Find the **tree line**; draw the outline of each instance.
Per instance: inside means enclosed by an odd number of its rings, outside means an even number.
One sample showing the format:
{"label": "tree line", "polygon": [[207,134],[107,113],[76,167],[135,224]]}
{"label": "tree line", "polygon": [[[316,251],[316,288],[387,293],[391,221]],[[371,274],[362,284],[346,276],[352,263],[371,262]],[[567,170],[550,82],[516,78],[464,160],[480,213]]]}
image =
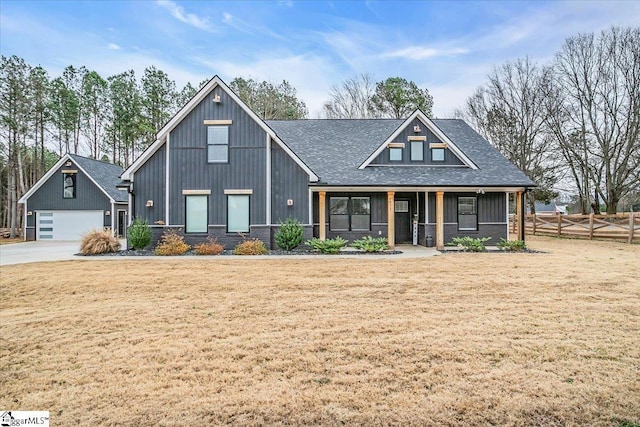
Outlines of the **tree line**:
{"label": "tree line", "polygon": [[534,200],[548,201],[558,195],[551,189],[560,182],[566,182],[577,191],[578,204],[582,214],[593,212],[599,215],[601,203],[605,205],[607,214],[616,213],[620,201],[626,196],[635,201],[640,193],[640,28],[613,28],[598,33],[582,34],[567,38],[550,63],[538,64],[525,57],[497,66],[488,76],[486,82],[469,97],[464,108],[458,114],[466,119],[508,158],[540,186],[531,196],[532,209]]}
{"label": "tree line", "polygon": [[[21,225],[22,218],[17,202],[46,172],[65,153],[80,154],[128,167],[155,139],[155,135],[168,120],[206,84],[206,79],[195,86],[190,83],[179,89],[166,73],[153,66],[146,68],[139,79],[132,69],[107,77],[85,67],[67,66],[59,77],[52,77],[42,66],[33,66],[16,56],[1,56],[0,69],[0,228],[10,228],[14,236]],[[230,83],[230,88],[262,119],[299,119],[308,117],[307,105],[298,98],[296,89],[287,81],[276,83],[236,77]],[[391,79],[381,84],[371,108],[377,108],[371,117],[400,117],[407,111],[398,106],[398,86],[409,101],[416,97],[422,100],[421,108],[431,111],[432,100],[427,91],[421,92],[413,82],[409,83],[402,79]],[[335,102],[336,111],[326,116],[339,117],[344,116]]]}
{"label": "tree line", "polygon": [[[529,197],[532,210],[535,200],[548,201],[557,195],[552,189],[561,179],[572,183],[578,194],[580,208],[584,214],[593,209],[597,214],[602,201],[608,213],[615,213],[622,197],[640,192],[640,28],[612,28],[597,34],[582,34],[568,38],[549,64],[536,64],[528,58],[517,59],[495,67],[486,80],[454,115],[465,119],[510,160],[540,186]],[[106,78],[85,67],[67,66],[59,77],[53,77],[41,66],[33,66],[16,56],[0,57],[0,227],[9,227],[14,234],[21,224],[17,201],[64,153],[82,154],[126,167],[155,140],[156,133],[208,80],[194,86],[190,83],[179,89],[166,73],[153,66],[146,68],[139,79],[132,69]],[[399,76],[377,81],[368,72],[347,79],[330,89],[321,113],[328,119],[405,118],[417,108],[432,117],[433,99],[428,90]],[[299,119],[308,117],[308,108],[288,81],[277,83],[237,77],[230,82],[230,88],[262,119]]]}

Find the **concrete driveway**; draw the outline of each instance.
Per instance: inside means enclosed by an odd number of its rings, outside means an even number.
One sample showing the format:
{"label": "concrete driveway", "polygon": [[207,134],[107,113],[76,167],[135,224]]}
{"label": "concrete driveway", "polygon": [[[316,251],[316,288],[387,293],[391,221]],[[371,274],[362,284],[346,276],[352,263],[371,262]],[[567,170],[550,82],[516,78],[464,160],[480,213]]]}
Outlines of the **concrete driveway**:
{"label": "concrete driveway", "polygon": [[2,245],[0,247],[0,266],[25,263],[48,261],[57,261],[74,259],[74,254],[79,253],[80,241],[32,241],[28,242]]}

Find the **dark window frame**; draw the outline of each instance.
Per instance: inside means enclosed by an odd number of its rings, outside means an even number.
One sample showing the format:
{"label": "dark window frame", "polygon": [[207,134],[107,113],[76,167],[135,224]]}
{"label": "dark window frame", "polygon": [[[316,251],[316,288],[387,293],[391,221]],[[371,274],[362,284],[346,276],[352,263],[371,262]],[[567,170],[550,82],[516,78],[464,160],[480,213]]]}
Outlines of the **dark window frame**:
{"label": "dark window frame", "polygon": [[[403,154],[404,149],[399,147],[390,147],[389,149],[388,147],[389,153],[389,162],[402,162],[404,158],[404,152]],[[392,159],[391,153],[395,151],[400,153],[400,159]]]}
{"label": "dark window frame", "polygon": [[[251,219],[251,195],[247,194],[227,194],[226,201],[227,206],[226,207],[226,234],[245,233],[250,233]],[[229,231],[229,210],[230,206],[229,201],[229,197],[235,197],[241,196],[240,197],[248,197],[248,212],[247,231]]]}
{"label": "dark window frame", "polygon": [[[478,196],[457,196],[457,209],[456,216],[458,231],[478,231]],[[471,214],[460,214],[460,207],[461,199],[473,199],[474,203],[473,207],[475,212]],[[460,228],[460,222],[461,224],[460,217],[461,215],[466,216],[475,216],[475,228]]]}
{"label": "dark window frame", "polygon": [[[63,173],[63,198],[66,199],[75,199],[77,196],[77,173]],[[72,195],[67,197],[66,193],[67,188],[71,188],[72,190]],[[71,178],[72,182],[72,185],[70,186],[67,185],[67,178]]]}
{"label": "dark window frame", "polygon": [[[328,205],[329,213],[329,231],[334,231],[338,232],[342,231],[355,232],[364,232],[371,231],[371,196],[329,196],[329,201]],[[347,199],[347,214],[331,214],[331,208],[332,204],[330,199]],[[364,214],[354,213],[353,199],[368,199],[368,214]],[[334,229],[332,226],[331,216],[347,216],[348,228],[344,229]],[[368,229],[353,229],[353,216],[368,216]]]}
{"label": "dark window frame", "polygon": [[[439,147],[437,148],[431,148],[431,162],[445,162],[446,160],[446,149],[444,148]],[[434,159],[434,152],[436,152],[436,150],[440,150],[437,152],[442,152],[442,159]]]}
{"label": "dark window frame", "polygon": [[[193,194],[195,195],[185,195],[184,198],[185,203],[184,204],[185,234],[208,234],[208,228],[210,208],[210,204],[209,195]],[[206,212],[206,231],[188,231],[189,226],[188,225],[187,198],[194,198],[197,197],[206,198],[207,207]]]}
{"label": "dark window frame", "polygon": [[[410,141],[410,161],[413,162],[424,162],[424,147],[425,145],[424,141]],[[414,152],[419,152],[420,154],[420,159],[414,159]],[[420,145],[420,149],[418,150],[414,150],[414,145],[416,145],[418,144]]]}
{"label": "dark window frame", "polygon": [[[230,152],[229,148],[230,144],[230,126],[226,125],[208,125],[207,128],[207,163],[212,164],[229,164],[229,156]],[[210,142],[209,137],[209,128],[225,128],[227,133],[226,134],[226,143],[214,143]],[[211,160],[209,154],[210,147],[226,147],[226,160]]]}

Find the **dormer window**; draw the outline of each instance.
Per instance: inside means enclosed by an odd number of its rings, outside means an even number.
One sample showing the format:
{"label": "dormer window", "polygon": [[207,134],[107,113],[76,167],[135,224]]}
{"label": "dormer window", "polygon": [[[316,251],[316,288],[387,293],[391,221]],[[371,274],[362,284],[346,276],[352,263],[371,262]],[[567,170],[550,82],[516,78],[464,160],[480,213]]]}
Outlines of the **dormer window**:
{"label": "dormer window", "polygon": [[432,162],[444,162],[445,160],[445,149],[443,148],[432,148],[431,151],[431,158]]}
{"label": "dormer window", "polygon": [[423,143],[422,141],[412,141],[410,142],[411,152],[411,161],[422,161],[424,160],[424,156]]}
{"label": "dormer window", "polygon": [[389,157],[389,161],[392,162],[401,162],[403,159],[403,155],[404,143],[390,143],[388,145]]}
{"label": "dormer window", "polygon": [[402,161],[402,151],[404,151],[400,148],[390,148],[389,151],[389,160],[392,161]]}

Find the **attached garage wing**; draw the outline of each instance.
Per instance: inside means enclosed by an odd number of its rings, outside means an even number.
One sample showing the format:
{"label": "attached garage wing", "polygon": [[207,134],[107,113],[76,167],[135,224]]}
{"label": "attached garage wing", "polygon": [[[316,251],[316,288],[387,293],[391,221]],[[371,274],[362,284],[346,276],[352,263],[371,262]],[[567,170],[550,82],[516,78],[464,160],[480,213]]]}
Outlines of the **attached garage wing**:
{"label": "attached garage wing", "polygon": [[103,229],[103,211],[99,210],[93,211],[86,211],[40,211],[36,212],[36,240],[81,240],[83,234],[93,229]]}

